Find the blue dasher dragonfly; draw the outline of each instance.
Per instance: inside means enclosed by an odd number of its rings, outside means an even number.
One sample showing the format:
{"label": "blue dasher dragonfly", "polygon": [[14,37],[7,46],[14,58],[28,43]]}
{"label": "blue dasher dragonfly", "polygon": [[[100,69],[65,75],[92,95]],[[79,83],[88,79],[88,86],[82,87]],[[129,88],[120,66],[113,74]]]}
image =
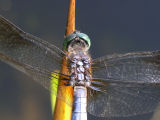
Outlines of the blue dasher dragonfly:
{"label": "blue dasher dragonfly", "polygon": [[[70,71],[70,75],[67,75],[60,73],[55,72],[55,73],[66,77],[66,79],[60,79],[60,81],[68,81],[68,84],[64,84],[67,86],[72,86],[78,90],[78,89],[86,91],[85,97],[87,97],[87,112],[95,116],[107,118],[116,117],[127,117],[135,115],[139,115],[154,112],[160,100],[160,56],[160,51],[146,52],[137,52],[122,54],[117,54],[109,55],[95,59],[91,59],[91,57],[88,52],[90,45],[90,40],[88,36],[82,33],[76,31],[65,38],[64,48],[68,50],[69,54],[67,54],[56,46],[45,41],[30,34],[23,31],[7,20],[0,15],[0,59],[6,63],[32,77],[35,81],[39,83],[45,88],[54,93],[55,91],[51,90],[50,86],[52,74],[57,70],[60,70],[62,64],[62,60],[65,55],[68,60],[68,65],[66,66]],[[76,105],[76,103],[72,104],[67,101],[62,96],[56,96],[65,102],[70,105]],[[76,95],[77,100],[82,99],[77,96]],[[89,68],[91,66],[92,72],[90,72]],[[57,82],[55,82],[55,86],[58,86]],[[86,98],[84,101],[86,102]]]}

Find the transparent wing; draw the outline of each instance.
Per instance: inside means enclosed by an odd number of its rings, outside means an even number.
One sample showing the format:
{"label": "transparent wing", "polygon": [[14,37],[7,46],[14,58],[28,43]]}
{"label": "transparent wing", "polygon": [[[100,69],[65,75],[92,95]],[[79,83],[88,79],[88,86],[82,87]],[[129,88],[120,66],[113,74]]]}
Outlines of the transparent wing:
{"label": "transparent wing", "polygon": [[[51,74],[56,70],[60,70],[62,59],[62,57],[66,55],[64,52],[52,44],[50,44],[47,42],[40,39],[29,34],[24,32],[11,23],[1,16],[0,17],[0,59],[8,64],[32,77],[32,78],[46,88],[46,89],[50,90],[50,81],[52,76]],[[57,82],[55,82],[56,87],[57,86]]]}
{"label": "transparent wing", "polygon": [[95,79],[100,81],[104,83],[103,86],[99,86],[104,90],[100,92],[97,92],[89,90],[88,105],[88,112],[94,115],[102,117],[124,117],[143,114],[147,113],[152,112],[156,109],[158,102],[160,102],[160,62],[159,60],[160,52],[156,51],[158,52],[145,52],[131,53],[114,55],[108,56],[94,60],[93,61],[93,80]]}
{"label": "transparent wing", "polygon": [[160,83],[160,51],[155,51],[157,52],[139,52],[133,53],[119,54],[111,55],[93,60],[93,66],[92,64],[93,70],[93,77],[96,78],[102,78],[104,79],[111,78],[114,80],[131,81],[135,82],[156,83]]}
{"label": "transparent wing", "polygon": [[106,92],[102,92],[90,91],[88,101],[88,109],[87,107],[88,112],[96,116],[103,117],[111,118],[114,117],[126,117],[143,114],[149,113],[154,111],[156,108],[160,100],[160,86],[155,86],[157,85],[152,86],[141,84],[140,85],[136,84],[134,85],[130,83],[108,83],[108,85],[103,88],[104,90],[105,88]]}

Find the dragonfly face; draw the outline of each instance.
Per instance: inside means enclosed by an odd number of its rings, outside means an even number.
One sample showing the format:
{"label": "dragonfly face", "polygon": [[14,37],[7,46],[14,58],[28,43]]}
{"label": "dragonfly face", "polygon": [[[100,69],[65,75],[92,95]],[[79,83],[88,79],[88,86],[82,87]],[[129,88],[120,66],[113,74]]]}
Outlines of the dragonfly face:
{"label": "dragonfly face", "polygon": [[[34,36],[30,34],[26,33],[21,30],[4,18],[0,16],[0,59],[6,63],[21,71],[30,76],[37,82],[56,95],[57,92],[51,89],[50,85],[51,81],[51,76],[55,70],[60,70],[61,66],[61,62],[64,56],[68,57],[70,61],[70,66],[65,66],[70,69],[71,75],[66,77],[71,77],[70,83],[72,86],[79,85],[87,86],[88,99],[87,102],[87,112],[93,115],[100,117],[104,117],[108,118],[113,117],[126,117],[136,115],[144,114],[154,112],[160,100],[160,58],[160,51],[146,52],[138,52],[122,54],[117,54],[109,55],[99,58],[91,60],[87,50],[90,45],[91,44],[84,41],[79,41],[80,45],[82,45],[82,49],[76,45],[77,41],[75,42],[70,42],[70,44],[66,44],[66,48],[69,47],[69,55],[66,55],[66,53],[54,45],[49,43]],[[62,98],[61,96],[56,96],[63,100],[70,105],[66,98]],[[92,77],[89,69],[89,66],[92,66]],[[81,74],[84,70],[89,72],[87,73]],[[77,72],[76,76],[71,74]],[[60,73],[58,74],[65,76],[64,74]],[[57,82],[52,84],[58,85]],[[84,37],[78,37],[82,39]],[[74,48],[80,48],[78,49],[72,49]],[[73,67],[76,66],[76,69]]]}
{"label": "dragonfly face", "polygon": [[71,34],[67,36],[66,37],[64,41],[64,42],[63,46],[65,50],[70,51],[74,49],[76,50],[77,49],[82,49],[83,51],[87,51],[90,47],[91,43],[90,39],[86,34],[78,32],[79,31],[76,31]]}

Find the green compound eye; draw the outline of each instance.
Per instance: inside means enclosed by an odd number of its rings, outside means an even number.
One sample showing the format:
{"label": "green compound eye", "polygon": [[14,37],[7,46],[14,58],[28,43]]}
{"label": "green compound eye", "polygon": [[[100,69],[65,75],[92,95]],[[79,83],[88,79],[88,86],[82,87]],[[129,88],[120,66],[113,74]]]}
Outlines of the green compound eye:
{"label": "green compound eye", "polygon": [[87,37],[89,36],[83,33],[77,32],[77,31],[73,33],[65,37],[67,38],[64,39],[63,46],[64,50],[67,50],[68,44],[77,37],[79,37],[79,38],[84,40],[88,45],[88,49],[89,49],[91,45],[91,41],[89,37]]}

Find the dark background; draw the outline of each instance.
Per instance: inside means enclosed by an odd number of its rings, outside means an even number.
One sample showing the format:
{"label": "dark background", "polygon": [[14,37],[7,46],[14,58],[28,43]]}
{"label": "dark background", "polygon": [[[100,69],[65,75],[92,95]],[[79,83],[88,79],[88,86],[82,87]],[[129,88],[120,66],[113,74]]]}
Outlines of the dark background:
{"label": "dark background", "polygon": [[[93,58],[102,56],[107,54],[118,53],[130,52],[135,51],[147,51],[160,50],[160,1],[158,0],[77,0],[76,17],[76,29],[89,35],[92,41],[91,53]],[[26,76],[20,72],[1,62],[0,63],[0,120],[51,120],[52,117],[50,105],[50,96],[49,92]],[[0,14],[11,21],[25,31],[30,33],[41,38],[50,42],[62,48],[68,7],[68,0],[0,0]],[[128,118],[114,119],[115,120],[150,120],[149,115],[145,115],[141,116],[137,116],[132,118]],[[94,119],[96,117],[89,116],[90,119]]]}

